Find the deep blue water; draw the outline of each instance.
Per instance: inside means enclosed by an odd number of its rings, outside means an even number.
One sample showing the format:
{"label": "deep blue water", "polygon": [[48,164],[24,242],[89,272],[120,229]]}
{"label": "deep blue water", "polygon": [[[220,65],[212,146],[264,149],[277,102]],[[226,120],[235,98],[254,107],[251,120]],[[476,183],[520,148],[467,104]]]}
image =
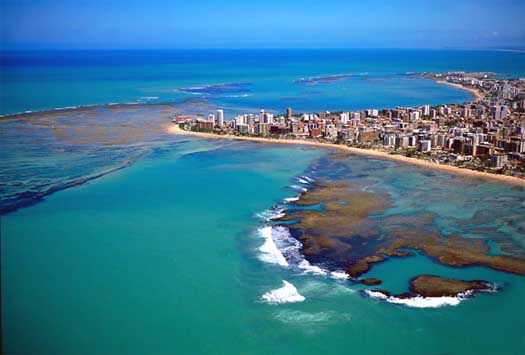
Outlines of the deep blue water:
{"label": "deep blue water", "polygon": [[[525,76],[525,53],[495,51],[421,50],[360,50],[138,50],[106,51],[102,50],[80,51],[13,51],[1,53],[0,114],[73,106],[129,102],[179,102],[185,99],[204,100],[225,108],[227,117],[241,111],[265,109],[283,112],[288,106],[297,111],[308,111],[376,108],[459,102],[469,99],[468,93],[436,84],[432,81],[404,76],[408,72],[462,70],[469,71],[490,71],[512,76]],[[332,81],[310,81],[307,86],[301,79],[325,77],[339,74],[341,79]]]}

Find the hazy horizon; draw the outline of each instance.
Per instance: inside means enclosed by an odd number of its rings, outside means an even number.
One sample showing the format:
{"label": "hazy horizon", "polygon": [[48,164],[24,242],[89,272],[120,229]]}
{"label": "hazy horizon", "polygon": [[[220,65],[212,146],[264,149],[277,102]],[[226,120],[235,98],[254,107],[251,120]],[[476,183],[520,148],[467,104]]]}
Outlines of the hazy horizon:
{"label": "hazy horizon", "polygon": [[181,1],[155,0],[147,4],[134,0],[83,1],[63,0],[4,0],[1,4],[2,20],[0,25],[2,50],[29,49],[281,49],[516,49],[525,47],[525,30],[521,16],[525,11],[525,2],[513,0],[504,0],[497,3],[488,0],[476,1],[420,1],[410,0],[361,2],[334,0],[321,3],[309,0],[284,2],[275,0],[269,0],[262,4],[251,4],[236,0],[225,3],[217,0],[208,0],[189,3]]}

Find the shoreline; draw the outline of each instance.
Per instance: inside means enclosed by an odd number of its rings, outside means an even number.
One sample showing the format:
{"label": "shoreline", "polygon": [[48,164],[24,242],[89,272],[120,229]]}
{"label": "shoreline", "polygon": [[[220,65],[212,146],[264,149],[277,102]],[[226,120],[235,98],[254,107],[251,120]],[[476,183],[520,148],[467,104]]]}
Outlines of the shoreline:
{"label": "shoreline", "polygon": [[374,150],[351,147],[336,144],[308,141],[280,139],[275,139],[259,137],[250,137],[236,136],[227,134],[223,135],[212,133],[189,131],[183,130],[178,125],[174,124],[166,129],[167,134],[194,136],[204,138],[223,139],[247,141],[265,143],[282,144],[303,145],[326,148],[337,149],[360,155],[384,159],[392,160],[403,163],[415,165],[425,168],[438,170],[450,173],[462,175],[485,180],[499,181],[506,184],[525,188],[525,179],[511,176],[495,174],[462,168],[454,166],[438,164],[415,158],[411,158],[399,155],[393,155],[383,152]]}
{"label": "shoreline", "polygon": [[449,82],[445,80],[435,80],[435,82],[442,85],[446,85],[471,93],[473,96],[473,101],[479,101],[483,99],[485,99],[484,98],[483,94],[479,90],[459,84]]}

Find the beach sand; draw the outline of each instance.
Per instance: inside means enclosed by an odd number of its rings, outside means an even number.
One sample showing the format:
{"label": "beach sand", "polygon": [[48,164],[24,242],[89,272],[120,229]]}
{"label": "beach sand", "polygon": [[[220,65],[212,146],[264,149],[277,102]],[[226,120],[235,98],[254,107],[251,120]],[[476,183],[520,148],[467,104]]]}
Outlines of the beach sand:
{"label": "beach sand", "polygon": [[470,92],[474,97],[474,101],[479,101],[483,99],[484,97],[480,90],[454,83],[442,80],[435,81],[439,84],[452,86],[453,87]]}
{"label": "beach sand", "polygon": [[304,145],[343,150],[351,153],[383,159],[387,159],[410,164],[430,169],[435,169],[446,172],[456,174],[492,181],[496,181],[516,186],[525,187],[525,179],[521,178],[478,171],[447,165],[435,163],[415,158],[411,158],[399,155],[392,155],[384,152],[368,149],[357,148],[334,144],[309,141],[304,140],[261,138],[263,137],[249,137],[229,135],[222,135],[211,133],[188,131],[183,130],[177,125],[173,124],[167,128],[167,132],[171,134],[195,136],[205,138],[226,139],[258,142],[263,143]]}

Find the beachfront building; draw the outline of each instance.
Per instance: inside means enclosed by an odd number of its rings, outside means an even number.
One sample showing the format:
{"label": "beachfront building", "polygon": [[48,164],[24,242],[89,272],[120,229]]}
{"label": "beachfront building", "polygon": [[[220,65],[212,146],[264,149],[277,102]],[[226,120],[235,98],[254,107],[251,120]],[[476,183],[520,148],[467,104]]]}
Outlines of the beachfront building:
{"label": "beachfront building", "polygon": [[216,124],[217,126],[222,127],[224,124],[224,111],[222,109],[218,109],[217,112],[217,120]]}
{"label": "beachfront building", "polygon": [[208,121],[213,123],[212,124],[214,127],[215,125],[215,115],[213,114],[209,114],[208,117]]}
{"label": "beachfront building", "polygon": [[431,141],[429,140],[420,140],[419,142],[418,151],[421,152],[430,152],[431,150]]}

